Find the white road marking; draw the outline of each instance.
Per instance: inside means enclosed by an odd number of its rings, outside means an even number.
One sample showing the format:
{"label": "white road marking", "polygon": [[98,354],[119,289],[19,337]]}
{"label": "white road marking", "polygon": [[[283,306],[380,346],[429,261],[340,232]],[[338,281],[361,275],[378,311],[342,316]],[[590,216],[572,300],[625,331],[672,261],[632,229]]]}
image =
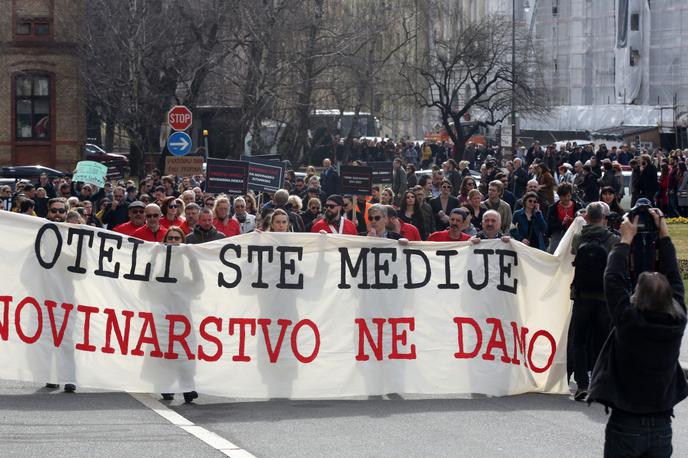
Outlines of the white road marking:
{"label": "white road marking", "polygon": [[255,456],[224,438],[200,426],[196,425],[178,413],[159,402],[153,395],[140,393],[128,393],[136,400],[174,425],[199,439],[216,450],[231,458],[255,458]]}

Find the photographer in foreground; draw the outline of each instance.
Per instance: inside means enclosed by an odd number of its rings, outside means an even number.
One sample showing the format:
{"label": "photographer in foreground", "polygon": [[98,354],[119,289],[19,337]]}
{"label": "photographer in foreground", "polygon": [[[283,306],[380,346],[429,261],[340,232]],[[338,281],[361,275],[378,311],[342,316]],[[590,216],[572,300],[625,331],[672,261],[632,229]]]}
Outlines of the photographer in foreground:
{"label": "photographer in foreground", "polygon": [[672,452],[672,435],[671,418],[674,406],[688,395],[688,386],[678,361],[680,346],[686,323],[686,310],[684,300],[684,289],[679,273],[674,245],[669,237],[667,226],[660,211],[653,208],[648,210],[658,229],[657,249],[659,253],[658,272],[643,272],[638,277],[635,291],[631,287],[628,265],[632,245],[638,229],[638,215],[631,222],[626,215],[620,228],[621,242],[615,246],[609,256],[604,278],[605,296],[614,327],[600,354],[592,374],[588,402],[598,402],[613,410],[606,427],[604,456],[670,456]]}

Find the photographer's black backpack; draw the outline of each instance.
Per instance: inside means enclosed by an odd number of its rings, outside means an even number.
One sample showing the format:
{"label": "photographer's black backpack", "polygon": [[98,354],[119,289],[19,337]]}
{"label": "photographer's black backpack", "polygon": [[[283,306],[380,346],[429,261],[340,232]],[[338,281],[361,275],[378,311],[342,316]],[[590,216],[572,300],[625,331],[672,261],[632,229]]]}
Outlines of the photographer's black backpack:
{"label": "photographer's black backpack", "polygon": [[612,234],[608,231],[600,236],[590,240],[585,241],[579,246],[573,262],[575,269],[573,285],[577,293],[601,293],[604,289],[604,272],[607,264],[608,250],[606,246],[607,241]]}

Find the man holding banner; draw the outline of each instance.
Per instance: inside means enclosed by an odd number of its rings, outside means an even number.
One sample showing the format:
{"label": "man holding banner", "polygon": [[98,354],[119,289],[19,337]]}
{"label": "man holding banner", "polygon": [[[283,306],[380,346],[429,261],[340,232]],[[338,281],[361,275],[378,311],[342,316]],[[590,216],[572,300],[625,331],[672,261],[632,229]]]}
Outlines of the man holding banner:
{"label": "man holding banner", "polygon": [[161,242],[164,238],[166,231],[166,229],[160,225],[161,212],[160,207],[156,204],[152,203],[147,205],[144,212],[146,223],[132,234],[133,237],[150,242]]}

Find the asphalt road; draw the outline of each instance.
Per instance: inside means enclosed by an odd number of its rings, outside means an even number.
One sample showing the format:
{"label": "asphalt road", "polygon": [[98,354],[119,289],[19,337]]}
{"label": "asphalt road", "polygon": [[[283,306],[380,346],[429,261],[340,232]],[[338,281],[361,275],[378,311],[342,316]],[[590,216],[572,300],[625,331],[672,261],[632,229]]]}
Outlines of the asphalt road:
{"label": "asphalt road", "polygon": [[[179,398],[170,403],[159,402],[159,395],[148,395],[155,407],[166,405],[190,421],[230,441],[237,446],[258,457],[447,456],[563,457],[602,456],[605,418],[602,406],[578,403],[565,396],[527,395],[500,398],[476,397],[440,398],[390,395],[383,398],[309,401],[292,401],[282,400],[250,402],[203,396],[202,392],[195,405],[184,405]],[[2,456],[49,456],[53,457],[134,456],[188,457],[223,456],[220,452],[176,426],[126,393],[118,393],[81,390],[74,394],[48,390],[39,385],[0,381],[0,431]],[[674,427],[674,456],[688,456],[688,403],[677,406]],[[238,451],[230,456],[248,456],[245,452]]]}

